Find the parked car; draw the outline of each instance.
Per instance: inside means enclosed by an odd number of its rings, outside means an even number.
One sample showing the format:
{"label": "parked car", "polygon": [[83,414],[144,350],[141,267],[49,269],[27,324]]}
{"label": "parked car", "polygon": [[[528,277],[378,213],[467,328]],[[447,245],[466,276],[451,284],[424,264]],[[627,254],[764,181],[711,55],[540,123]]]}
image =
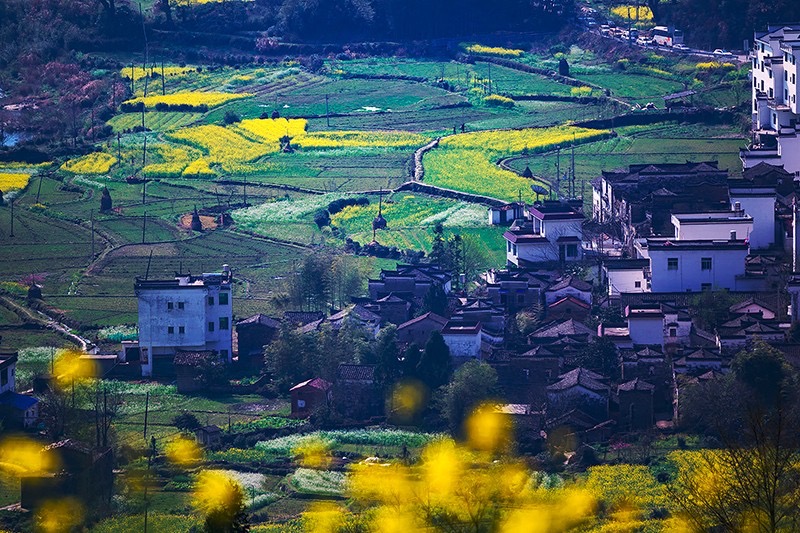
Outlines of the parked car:
{"label": "parked car", "polygon": [[680,44],[675,44],[673,47],[673,49],[680,51],[688,51],[689,49],[686,45],[679,43]]}
{"label": "parked car", "polygon": [[718,56],[723,57],[732,56],[732,55],[729,51],[722,49],[716,49],[711,53],[715,56]]}

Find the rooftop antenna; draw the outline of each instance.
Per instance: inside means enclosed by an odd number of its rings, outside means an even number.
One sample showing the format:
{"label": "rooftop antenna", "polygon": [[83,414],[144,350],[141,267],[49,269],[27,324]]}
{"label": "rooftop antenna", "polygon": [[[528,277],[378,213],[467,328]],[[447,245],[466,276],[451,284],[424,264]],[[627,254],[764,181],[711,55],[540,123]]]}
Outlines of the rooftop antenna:
{"label": "rooftop antenna", "polygon": [[149,274],[153,253],[153,249],[151,248],[148,260],[145,276],[145,280],[147,280],[149,276]]}

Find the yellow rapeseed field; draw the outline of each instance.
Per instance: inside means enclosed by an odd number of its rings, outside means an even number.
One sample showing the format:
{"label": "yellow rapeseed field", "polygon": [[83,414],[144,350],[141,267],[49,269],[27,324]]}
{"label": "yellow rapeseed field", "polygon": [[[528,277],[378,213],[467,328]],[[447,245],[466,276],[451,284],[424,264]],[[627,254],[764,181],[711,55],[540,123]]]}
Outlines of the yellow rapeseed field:
{"label": "yellow rapeseed field", "polygon": [[369,132],[359,131],[325,131],[307,134],[294,140],[292,144],[305,149],[317,149],[363,147],[406,148],[418,147],[427,143],[429,139],[420,134],[402,131],[373,131]]}
{"label": "yellow rapeseed field", "polygon": [[[653,14],[649,7],[643,6],[627,5],[618,5],[620,6],[613,7],[611,11],[614,15],[630,20],[649,21],[653,19]],[[638,10],[638,18],[637,15],[637,8]]]}
{"label": "yellow rapeseed field", "polygon": [[183,177],[202,178],[212,178],[216,177],[216,173],[211,169],[207,160],[201,158],[194,161],[185,168],[182,173]]}
{"label": "yellow rapeseed field", "polygon": [[559,126],[547,128],[528,128],[517,130],[494,130],[473,132],[446,137],[440,141],[440,147],[487,150],[509,154],[522,151],[526,148],[530,150],[540,150],[566,144],[576,140],[586,140],[592,138],[599,138],[608,134],[609,130],[599,130],[568,126]]}
{"label": "yellow rapeseed field", "polygon": [[494,55],[504,57],[519,57],[524,54],[524,51],[519,49],[511,49],[500,47],[493,47],[476,44],[472,44],[465,49],[469,52],[477,54]]}
{"label": "yellow rapeseed field", "polygon": [[153,95],[145,97],[138,97],[128,100],[123,103],[134,105],[142,103],[148,108],[152,108],[161,103],[169,105],[189,105],[197,107],[203,105],[210,107],[214,107],[233,100],[249,97],[253,95],[249,93],[198,92],[200,91],[186,91],[164,95]]}
{"label": "yellow rapeseed field", "polygon": [[276,119],[245,119],[238,123],[237,127],[266,140],[276,142],[285,135],[294,138],[305,134],[307,123],[307,119],[293,119],[280,118]]}
{"label": "yellow rapeseed field", "polygon": [[267,154],[276,152],[280,149],[279,142],[259,143],[252,141],[230,129],[216,125],[203,125],[184,129],[167,134],[168,138],[186,143],[199,149],[207,155],[207,160],[211,163],[219,163],[225,171],[233,172],[234,165],[254,160]]}
{"label": "yellow rapeseed field", "polygon": [[30,175],[25,173],[0,173],[0,191],[6,192],[17,189],[23,189],[29,181]]}
{"label": "yellow rapeseed field", "polygon": [[[157,76],[161,76],[162,72],[160,65],[152,69],[149,68],[145,69],[139,66],[121,68],[120,75],[122,78],[131,79],[132,76],[135,82],[147,76],[150,75],[151,71]],[[196,71],[196,67],[164,66],[163,73],[164,77],[175,77],[184,75]]]}
{"label": "yellow rapeseed field", "polygon": [[108,173],[113,165],[117,163],[117,158],[108,154],[100,152],[95,152],[66,162],[61,166],[61,170],[67,171],[76,174],[104,174]]}

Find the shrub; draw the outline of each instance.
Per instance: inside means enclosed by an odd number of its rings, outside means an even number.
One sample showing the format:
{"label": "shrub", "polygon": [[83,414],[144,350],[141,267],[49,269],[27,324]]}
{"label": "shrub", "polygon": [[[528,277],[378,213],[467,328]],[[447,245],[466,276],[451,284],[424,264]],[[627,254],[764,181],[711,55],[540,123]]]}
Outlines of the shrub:
{"label": "shrub", "polygon": [[329,226],[331,222],[328,210],[320,210],[315,213],[314,218],[314,222],[320,229],[326,226]]}
{"label": "shrub", "polygon": [[225,112],[223,121],[225,125],[233,124],[241,121],[240,115],[233,111],[229,110]]}
{"label": "shrub", "polygon": [[495,94],[484,97],[484,101],[487,105],[492,106],[509,108],[514,107],[515,104],[513,100],[510,98],[496,94]]}
{"label": "shrub", "polygon": [[200,422],[194,414],[187,412],[181,414],[174,417],[172,423],[174,426],[183,431],[192,431],[200,427]]}

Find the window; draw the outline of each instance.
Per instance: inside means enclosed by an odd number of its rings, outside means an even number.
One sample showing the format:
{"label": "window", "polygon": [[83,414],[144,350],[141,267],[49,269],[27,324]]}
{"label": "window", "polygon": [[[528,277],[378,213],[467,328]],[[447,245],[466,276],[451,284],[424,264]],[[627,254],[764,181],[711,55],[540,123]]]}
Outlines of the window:
{"label": "window", "polygon": [[667,261],[667,270],[678,270],[678,258],[668,258]]}
{"label": "window", "polygon": [[208,331],[210,332],[214,332],[215,330],[215,323],[213,322],[208,322]]}
{"label": "window", "polygon": [[306,404],[305,400],[299,399],[297,401],[297,407],[300,408],[305,408]]}
{"label": "window", "polygon": [[669,329],[669,336],[672,337],[676,337],[677,335],[677,328],[672,327],[670,328]]}
{"label": "window", "polygon": [[209,296],[207,299],[208,304],[209,306],[213,306],[214,304],[214,298],[213,296]]}
{"label": "window", "polygon": [[578,253],[577,245],[575,244],[568,244],[567,246],[566,253],[567,257],[577,257]]}
{"label": "window", "polygon": [[174,334],[174,326],[168,326],[168,334]]}
{"label": "window", "polygon": [[173,302],[167,302],[167,308],[168,310],[172,310],[174,307],[174,306]]}
{"label": "window", "polygon": [[712,288],[712,284],[710,283],[702,283],[701,286],[701,290],[704,291],[710,291]]}
{"label": "window", "polygon": [[185,326],[179,326],[179,334],[185,334]]}
{"label": "window", "polygon": [[228,305],[229,301],[229,294],[226,292],[221,292],[218,297],[218,301],[219,305]]}
{"label": "window", "polygon": [[712,268],[712,258],[701,258],[701,270],[711,270]]}
{"label": "window", "polygon": [[178,302],[178,308],[179,310],[183,310],[185,306],[185,303],[183,302]]}
{"label": "window", "polygon": [[637,288],[641,288],[641,281],[635,281],[634,283],[634,287]]}
{"label": "window", "polygon": [[229,328],[228,317],[220,317],[219,320],[219,329],[222,330],[226,330]]}
{"label": "window", "polygon": [[507,241],[507,253],[510,253],[512,250],[512,245],[510,241]]}

